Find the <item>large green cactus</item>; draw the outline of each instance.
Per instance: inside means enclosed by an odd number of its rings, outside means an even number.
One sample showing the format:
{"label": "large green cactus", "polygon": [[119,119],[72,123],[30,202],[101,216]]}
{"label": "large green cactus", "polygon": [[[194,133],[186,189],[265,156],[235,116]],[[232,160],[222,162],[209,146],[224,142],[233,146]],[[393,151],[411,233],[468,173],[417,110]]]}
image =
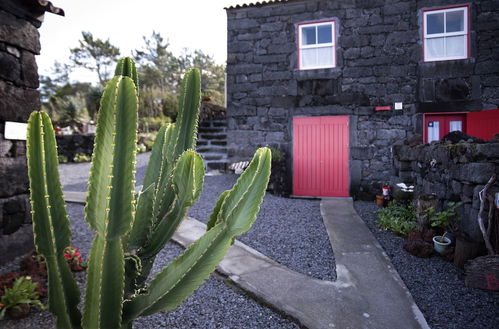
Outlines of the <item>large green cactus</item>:
{"label": "large green cactus", "polygon": [[176,123],[162,128],[155,142],[141,192],[136,196],[134,189],[136,131],[137,127],[137,74],[133,60],[126,58],[119,61],[114,78],[108,83],[101,101],[84,218],[96,234],[90,252],[83,315],[79,309],[79,290],[64,258],[64,248],[70,244],[70,231],[57,170],[57,157],[55,137],[49,117],[44,112],[33,112],[28,122],[28,161],[34,232],[37,249],[47,260],[49,279],[49,309],[55,315],[57,328],[131,328],[132,321],[139,316],[176,308],[202,284],[223,258],[236,237],[247,231],[255,220],[268,183],[271,157],[269,148],[262,148],[257,151],[251,163],[232,189],[221,194],[210,217],[207,232],[149,282],[145,282],[157,254],[172,236],[191,205],[199,198],[203,184],[204,168],[202,158],[194,151],[197,132],[200,96],[200,76],[197,70],[188,71],[183,81],[179,113]]}

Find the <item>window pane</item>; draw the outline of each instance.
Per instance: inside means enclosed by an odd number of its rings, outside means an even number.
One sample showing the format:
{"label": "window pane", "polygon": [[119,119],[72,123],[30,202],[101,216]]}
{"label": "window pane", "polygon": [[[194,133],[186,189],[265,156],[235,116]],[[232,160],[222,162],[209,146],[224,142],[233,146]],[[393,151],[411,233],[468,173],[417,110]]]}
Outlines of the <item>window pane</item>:
{"label": "window pane", "polygon": [[324,25],[318,26],[318,43],[331,43],[332,41],[332,24],[327,24],[329,25]]}
{"label": "window pane", "polygon": [[312,27],[306,27],[302,28],[302,45],[312,45],[317,43],[316,40],[316,27],[314,26]]}
{"label": "window pane", "polygon": [[318,56],[317,65],[323,67],[332,67],[334,58],[333,57],[333,47],[321,47],[323,48],[318,48]]}
{"label": "window pane", "polygon": [[427,14],[427,34],[444,33],[444,13],[442,12],[442,13]]}
{"label": "window pane", "polygon": [[462,121],[450,121],[450,123],[449,132],[458,131],[462,131]]}
{"label": "window pane", "polygon": [[439,123],[440,125],[439,121],[430,121],[429,123],[428,121],[427,133],[428,139],[428,143],[430,143],[433,141],[439,141],[440,137],[439,136],[439,128],[440,130]]}
{"label": "window pane", "polygon": [[452,37],[447,37],[446,40],[446,55],[450,57],[458,56],[461,57],[465,56],[466,43],[466,39],[465,36],[454,36]]}
{"label": "window pane", "polygon": [[445,56],[444,45],[444,39],[446,38],[428,38],[426,44],[426,52],[427,58],[440,58]]}
{"label": "window pane", "polygon": [[447,12],[446,15],[446,32],[457,32],[464,31],[464,10],[458,10],[460,11],[455,11]]}
{"label": "window pane", "polygon": [[316,47],[311,49],[302,49],[300,54],[301,64],[301,68],[305,68],[318,66],[317,65],[317,51]]}

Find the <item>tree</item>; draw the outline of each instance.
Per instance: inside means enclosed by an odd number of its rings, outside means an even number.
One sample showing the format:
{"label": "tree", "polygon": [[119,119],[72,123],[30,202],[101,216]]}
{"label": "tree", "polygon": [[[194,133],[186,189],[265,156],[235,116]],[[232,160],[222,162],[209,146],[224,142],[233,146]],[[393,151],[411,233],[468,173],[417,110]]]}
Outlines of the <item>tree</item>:
{"label": "tree", "polygon": [[91,32],[82,32],[83,40],[79,40],[79,47],[70,49],[72,62],[75,67],[82,67],[96,72],[98,77],[100,86],[104,86],[109,77],[110,71],[110,67],[116,63],[120,52],[119,48],[112,45],[108,39],[104,41],[98,38],[94,38]]}

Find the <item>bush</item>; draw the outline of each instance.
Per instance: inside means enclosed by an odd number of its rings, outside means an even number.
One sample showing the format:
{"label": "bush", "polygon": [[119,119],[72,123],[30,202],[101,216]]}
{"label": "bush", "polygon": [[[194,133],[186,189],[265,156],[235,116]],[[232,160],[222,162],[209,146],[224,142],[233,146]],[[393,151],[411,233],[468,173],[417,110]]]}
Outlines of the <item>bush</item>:
{"label": "bush", "polygon": [[270,150],[271,150],[272,158],[272,162],[278,162],[283,161],[285,157],[284,153],[280,150],[276,148],[271,147]]}
{"label": "bush", "polygon": [[389,230],[402,235],[406,236],[412,230],[416,229],[417,225],[415,210],[415,206],[411,203],[407,205],[402,204],[395,202],[390,202],[388,206],[378,211],[378,224],[382,229]]}
{"label": "bush", "polygon": [[84,153],[78,153],[74,156],[73,161],[78,163],[83,162],[89,162],[91,160],[91,156]]}
{"label": "bush", "polygon": [[154,117],[144,117],[139,119],[139,131],[146,132],[153,131],[157,131],[163,126],[169,123],[171,123],[171,118],[167,116],[161,115],[160,116]]}

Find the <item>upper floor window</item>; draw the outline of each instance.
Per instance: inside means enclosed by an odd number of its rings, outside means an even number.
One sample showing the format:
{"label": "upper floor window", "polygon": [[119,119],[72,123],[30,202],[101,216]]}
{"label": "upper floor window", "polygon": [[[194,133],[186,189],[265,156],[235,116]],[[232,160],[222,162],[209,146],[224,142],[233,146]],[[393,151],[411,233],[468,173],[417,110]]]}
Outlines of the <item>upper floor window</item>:
{"label": "upper floor window", "polygon": [[469,35],[468,14],[469,6],[463,6],[459,7],[452,7],[441,9],[423,10],[424,58],[425,61],[440,61],[447,60],[464,59],[469,57],[468,51]]}
{"label": "upper floor window", "polygon": [[334,20],[299,24],[298,39],[299,70],[327,68],[331,68],[336,66],[336,54],[335,30],[336,28]]}

